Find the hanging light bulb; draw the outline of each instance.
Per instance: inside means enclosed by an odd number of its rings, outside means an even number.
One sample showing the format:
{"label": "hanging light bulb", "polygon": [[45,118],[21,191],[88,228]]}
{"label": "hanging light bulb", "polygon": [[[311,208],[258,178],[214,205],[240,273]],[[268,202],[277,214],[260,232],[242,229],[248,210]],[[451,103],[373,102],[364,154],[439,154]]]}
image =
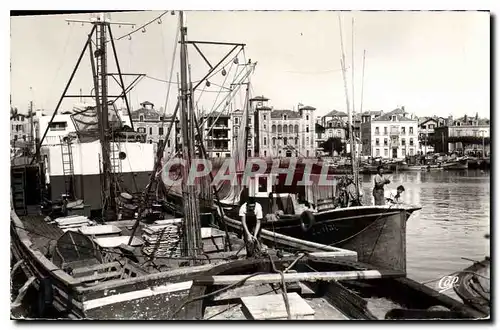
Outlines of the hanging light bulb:
{"label": "hanging light bulb", "polygon": [[171,12],[171,15],[175,15],[175,11],[173,9]]}
{"label": "hanging light bulb", "polygon": [[221,73],[222,73],[223,76],[226,76],[227,72],[226,72],[225,68],[223,68]]}
{"label": "hanging light bulb", "polygon": [[84,26],[84,23],[80,24],[83,26]]}
{"label": "hanging light bulb", "polygon": [[158,19],[158,24],[162,24],[162,20],[161,19],[162,18]]}
{"label": "hanging light bulb", "polygon": [[206,84],[206,86],[209,87],[211,86],[211,84],[207,79]]}
{"label": "hanging light bulb", "polygon": [[128,36],[128,40],[131,40],[132,39],[130,33]]}
{"label": "hanging light bulb", "polygon": [[146,31],[145,27],[142,28],[142,33],[145,33]]}
{"label": "hanging light bulb", "polygon": [[121,28],[121,24],[119,24],[119,28]]}
{"label": "hanging light bulb", "polygon": [[234,64],[238,64],[239,62],[238,58],[236,56],[233,61]]}

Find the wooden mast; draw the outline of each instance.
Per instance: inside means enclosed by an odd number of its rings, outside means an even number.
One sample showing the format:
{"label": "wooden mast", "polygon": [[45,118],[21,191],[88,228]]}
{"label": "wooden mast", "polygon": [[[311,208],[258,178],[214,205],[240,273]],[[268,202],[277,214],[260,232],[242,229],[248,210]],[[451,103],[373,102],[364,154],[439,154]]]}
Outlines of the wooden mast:
{"label": "wooden mast", "polygon": [[194,118],[189,108],[192,103],[190,100],[192,96],[189,92],[187,77],[187,46],[186,42],[187,30],[183,22],[183,12],[179,11],[180,40],[180,76],[181,80],[180,111],[183,142],[182,156],[185,162],[183,168],[183,177],[182,191],[184,202],[184,214],[182,242],[182,246],[183,256],[191,257],[195,257],[201,253],[201,231],[199,217],[199,202],[196,195],[196,190],[194,184],[187,184],[192,160],[194,158],[193,139],[194,134],[189,130],[193,130]]}
{"label": "wooden mast", "polygon": [[[342,30],[341,21],[339,15],[340,38],[341,42],[341,65],[343,77],[344,85],[346,100],[346,104],[348,115],[348,124],[349,138],[351,149],[351,156],[352,172],[354,176],[357,173],[356,166],[354,159],[353,147],[354,143],[353,138],[352,115],[350,105],[348,91],[346,74],[345,61],[345,56],[343,43]],[[358,184],[356,181],[356,185]]]}

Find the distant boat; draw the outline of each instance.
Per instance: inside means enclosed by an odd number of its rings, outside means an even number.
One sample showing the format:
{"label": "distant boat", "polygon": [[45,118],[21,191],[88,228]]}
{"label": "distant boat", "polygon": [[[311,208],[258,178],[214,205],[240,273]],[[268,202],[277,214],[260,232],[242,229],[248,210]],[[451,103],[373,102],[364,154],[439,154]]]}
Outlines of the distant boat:
{"label": "distant boat", "polygon": [[452,160],[446,161],[446,162],[442,164],[443,169],[448,170],[464,170],[468,169],[468,158],[466,157],[463,157]]}

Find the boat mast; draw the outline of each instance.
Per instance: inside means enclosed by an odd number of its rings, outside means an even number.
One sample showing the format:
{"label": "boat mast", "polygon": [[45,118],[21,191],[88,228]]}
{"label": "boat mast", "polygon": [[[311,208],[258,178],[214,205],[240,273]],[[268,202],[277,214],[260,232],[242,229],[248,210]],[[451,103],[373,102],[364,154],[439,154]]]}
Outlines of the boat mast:
{"label": "boat mast", "polygon": [[192,103],[190,100],[192,96],[189,92],[187,77],[187,42],[186,44],[187,29],[184,25],[183,18],[183,12],[179,11],[180,40],[180,74],[181,84],[180,107],[181,125],[183,140],[183,145],[182,154],[184,159],[182,192],[184,201],[183,242],[182,246],[184,256],[191,257],[195,257],[201,253],[201,231],[199,217],[199,202],[196,195],[196,190],[194,184],[187,184],[192,160],[194,158],[193,141],[194,132],[191,131],[194,129],[194,119],[192,114],[189,113],[194,110],[189,108]]}
{"label": "boat mast", "polygon": [[[363,57],[362,76],[361,95],[360,108],[361,124],[363,124],[363,107],[364,87],[364,82],[365,66],[365,62],[366,50],[364,50],[363,53]],[[362,131],[362,127],[360,127],[360,138],[361,144],[362,146],[360,151],[360,155],[359,160],[362,158],[361,157],[362,153],[363,155],[363,148]],[[359,166],[360,161],[359,161],[358,164]]]}
{"label": "boat mast", "polygon": [[339,16],[340,37],[341,45],[341,65],[343,77],[345,94],[346,98],[346,104],[348,115],[348,126],[351,156],[352,172],[354,176],[356,187],[358,187],[358,180],[356,180],[357,175],[357,168],[356,163],[354,160],[354,152],[353,148],[354,144],[353,133],[352,117],[349,99],[347,83],[346,75],[345,58],[344,48],[343,43],[342,30],[341,21]]}

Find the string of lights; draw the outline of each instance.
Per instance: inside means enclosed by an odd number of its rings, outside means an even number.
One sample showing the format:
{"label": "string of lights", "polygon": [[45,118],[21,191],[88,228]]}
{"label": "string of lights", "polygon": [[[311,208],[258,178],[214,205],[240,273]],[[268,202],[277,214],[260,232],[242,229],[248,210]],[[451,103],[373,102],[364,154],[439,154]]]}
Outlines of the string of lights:
{"label": "string of lights", "polygon": [[[170,15],[175,15],[175,11],[166,11],[162,13],[162,14],[146,23],[140,26],[131,32],[123,35],[115,39],[117,41],[122,39],[128,37],[129,40],[131,40],[131,36],[136,33],[140,31],[143,33],[147,32],[146,31],[146,27],[155,22],[159,23],[157,24],[162,24],[162,22],[161,18],[165,15],[170,12],[172,14]],[[133,25],[132,28],[135,28],[135,25]]]}

